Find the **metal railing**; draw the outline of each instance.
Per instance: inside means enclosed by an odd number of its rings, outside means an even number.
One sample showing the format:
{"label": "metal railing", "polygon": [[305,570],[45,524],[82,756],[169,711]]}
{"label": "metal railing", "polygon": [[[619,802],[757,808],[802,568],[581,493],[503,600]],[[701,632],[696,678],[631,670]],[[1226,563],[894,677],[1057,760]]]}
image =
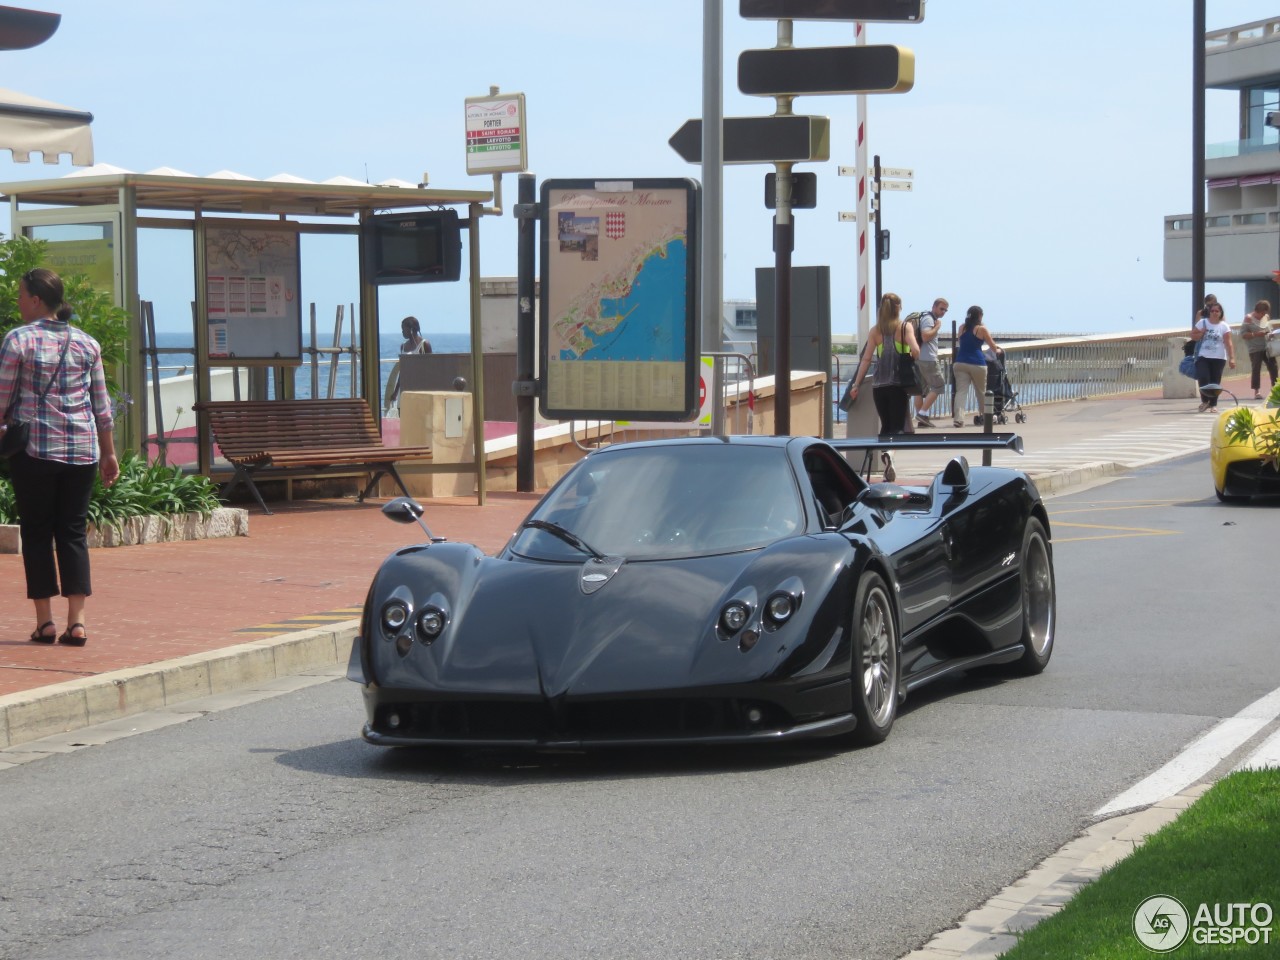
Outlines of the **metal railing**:
{"label": "metal railing", "polygon": [[[1020,406],[1135,392],[1161,387],[1169,362],[1169,338],[1188,335],[1189,328],[1119,334],[1095,335],[1016,342],[998,342],[1004,352],[1004,371],[1010,388]],[[946,385],[943,395],[927,412],[930,416],[952,416],[951,348],[939,349],[940,368]],[[857,355],[832,356],[831,377],[837,398],[843,391],[845,382],[857,372]],[[981,411],[981,399],[969,394],[958,410],[961,420]],[[838,421],[845,417],[837,408]]]}

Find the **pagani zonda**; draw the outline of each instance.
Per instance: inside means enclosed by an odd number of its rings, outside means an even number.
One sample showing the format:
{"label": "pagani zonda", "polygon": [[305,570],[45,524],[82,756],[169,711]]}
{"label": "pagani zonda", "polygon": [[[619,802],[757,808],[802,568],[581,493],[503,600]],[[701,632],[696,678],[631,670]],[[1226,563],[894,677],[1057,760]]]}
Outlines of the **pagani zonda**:
{"label": "pagani zonda", "polygon": [[[366,740],[381,745],[496,745],[542,747],[735,742],[841,735],[860,743],[879,743],[890,733],[900,703],[914,688],[953,671],[998,664],[1020,673],[1039,673],[1051,658],[1056,623],[1054,574],[1048,517],[1032,481],[1018,470],[974,466],[958,455],[924,488],[865,482],[841,454],[873,442],[777,436],[661,440],[605,447],[583,458],[549,491],[498,555],[436,538],[395,552],[378,570],[369,592],[347,674],[364,688]],[[1021,446],[1016,436],[878,440],[874,447]],[[391,517],[413,523],[423,508],[403,497],[383,508]]]}

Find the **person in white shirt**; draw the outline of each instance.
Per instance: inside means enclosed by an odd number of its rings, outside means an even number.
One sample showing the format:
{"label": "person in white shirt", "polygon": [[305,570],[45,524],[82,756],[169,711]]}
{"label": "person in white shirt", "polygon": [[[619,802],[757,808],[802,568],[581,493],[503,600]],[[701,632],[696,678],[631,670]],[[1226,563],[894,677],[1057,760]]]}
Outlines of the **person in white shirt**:
{"label": "person in white shirt", "polygon": [[917,363],[925,393],[915,399],[915,422],[924,428],[934,426],[927,412],[940,397],[945,387],[939,367],[937,338],[941,330],[941,320],[950,308],[946,298],[937,298],[929,311],[922,313],[917,321],[920,355]]}
{"label": "person in white shirt", "polygon": [[[1228,363],[1233,370],[1236,366],[1231,326],[1225,321],[1223,306],[1215,301],[1207,306],[1208,318],[1196,321],[1191,333],[1191,338],[1200,343],[1196,364],[1196,378],[1200,386],[1201,403],[1197,411],[1216,410],[1224,368]],[[1215,389],[1205,389],[1213,385]]]}

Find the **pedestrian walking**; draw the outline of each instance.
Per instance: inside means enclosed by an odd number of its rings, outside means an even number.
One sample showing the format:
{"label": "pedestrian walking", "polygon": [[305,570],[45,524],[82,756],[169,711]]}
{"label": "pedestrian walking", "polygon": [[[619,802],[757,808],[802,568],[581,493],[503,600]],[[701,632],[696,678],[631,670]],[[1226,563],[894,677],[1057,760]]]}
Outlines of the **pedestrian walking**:
{"label": "pedestrian walking", "polygon": [[[37,267],[20,278],[18,304],[23,325],[9,330],[0,346],[0,410],[7,410],[5,432],[22,423],[29,434],[26,445],[9,456],[8,463],[19,521],[27,597],[33,601],[37,626],[28,639],[35,643],[83,646],[87,640],[85,600],[92,593],[86,536],[88,507],[97,473],[108,487],[118,478],[119,468],[113,441],[113,417],[97,340],[68,323],[73,311],[65,302],[62,279],[53,271]],[[52,598],[60,593],[67,601],[66,628],[60,635],[54,620]]]}
{"label": "pedestrian walking", "polygon": [[[900,435],[907,432],[907,422],[910,411],[910,398],[899,379],[899,356],[908,355],[917,359],[920,351],[911,325],[901,321],[901,298],[895,293],[885,293],[881,300],[876,324],[869,332],[868,339],[851,386],[851,396],[856,401],[861,384],[866,376],[872,356],[876,357],[876,369],[872,375],[873,397],[879,418],[881,436]],[[890,453],[881,453],[887,482],[896,479]]]}
{"label": "pedestrian walking", "polygon": [[984,312],[980,306],[974,305],[968,309],[954,352],[953,367],[955,386],[952,401],[953,427],[958,428],[963,427],[963,414],[971,384],[975,393],[978,409],[982,409],[986,390],[987,372],[987,361],[983,349],[988,346],[997,357],[1002,353],[983,322]]}
{"label": "pedestrian walking", "polygon": [[1195,366],[1201,401],[1198,411],[1216,410],[1225,365],[1229,364],[1233,370],[1236,366],[1231,328],[1224,318],[1223,306],[1215,301],[1207,306],[1207,318],[1198,319],[1191,331],[1191,339],[1201,342]]}
{"label": "pedestrian walking", "polygon": [[1269,315],[1271,306],[1268,300],[1260,300],[1255,303],[1253,311],[1246,315],[1241,326],[1240,336],[1244,340],[1251,364],[1250,385],[1254,393],[1254,399],[1263,399],[1260,392],[1261,380],[1261,368],[1265,362],[1270,378],[1270,384],[1274,389],[1277,379],[1277,359],[1268,353],[1267,338],[1272,332],[1272,325]]}
{"label": "pedestrian walking", "polygon": [[924,389],[923,394],[916,399],[914,417],[917,426],[929,428],[935,426],[927,413],[940,397],[945,388],[938,361],[938,336],[941,331],[941,319],[950,310],[946,298],[936,298],[930,310],[920,313],[916,325],[920,352],[917,364]]}

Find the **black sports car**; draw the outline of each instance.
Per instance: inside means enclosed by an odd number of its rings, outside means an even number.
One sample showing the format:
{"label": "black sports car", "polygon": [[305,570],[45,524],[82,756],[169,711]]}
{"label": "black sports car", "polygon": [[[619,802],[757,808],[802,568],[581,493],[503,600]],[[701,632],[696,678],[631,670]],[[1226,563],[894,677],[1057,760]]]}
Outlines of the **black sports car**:
{"label": "black sports car", "polygon": [[[1055,591],[1048,518],[1034,484],[1020,471],[970,465],[958,455],[924,488],[867,483],[841,453],[870,448],[1021,447],[1019,438],[1008,436],[827,441],[802,437],[689,438],[613,445],[588,454],[549,491],[498,555],[437,538],[394,552],[376,572],[347,674],[364,687],[367,741],[383,745],[497,745],[543,747],[735,742],[843,735],[858,743],[878,743],[888,736],[903,698],[920,685],[956,670],[1000,664],[1020,674],[1043,671],[1053,650]],[[421,506],[403,497],[383,508],[394,519],[421,523]]]}

